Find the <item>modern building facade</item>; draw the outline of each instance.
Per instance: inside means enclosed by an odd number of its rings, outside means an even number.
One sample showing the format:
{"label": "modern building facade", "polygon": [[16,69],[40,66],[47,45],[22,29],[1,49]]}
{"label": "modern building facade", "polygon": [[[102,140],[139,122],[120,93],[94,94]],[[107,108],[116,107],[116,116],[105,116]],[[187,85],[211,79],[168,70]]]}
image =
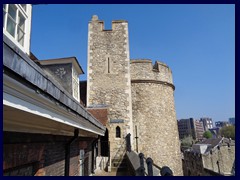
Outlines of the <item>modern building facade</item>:
{"label": "modern building facade", "polygon": [[203,123],[201,121],[197,120],[195,120],[195,127],[196,135],[196,139],[201,140],[203,139],[203,135],[204,131]]}
{"label": "modern building facade", "polygon": [[215,121],[215,126],[219,128],[221,128],[225,126],[229,126],[231,124],[229,122],[225,121],[217,121],[216,123]]}
{"label": "modern building facade", "polygon": [[200,122],[202,122],[203,123],[204,131],[208,131],[206,130],[213,128],[213,123],[212,118],[206,117],[202,117],[204,118],[200,118]]}
{"label": "modern building facade", "polygon": [[178,120],[178,127],[179,135],[180,139],[183,139],[185,137],[190,136],[194,138],[195,140],[196,136],[194,128],[194,119],[192,118],[188,118],[190,119],[182,119]]}
{"label": "modern building facade", "polygon": [[203,139],[203,135],[204,131],[202,122],[198,120],[194,120],[193,118],[188,118],[190,119],[182,119],[178,120],[178,127],[179,135],[180,139],[184,139],[182,138],[190,136],[194,139],[200,140]]}

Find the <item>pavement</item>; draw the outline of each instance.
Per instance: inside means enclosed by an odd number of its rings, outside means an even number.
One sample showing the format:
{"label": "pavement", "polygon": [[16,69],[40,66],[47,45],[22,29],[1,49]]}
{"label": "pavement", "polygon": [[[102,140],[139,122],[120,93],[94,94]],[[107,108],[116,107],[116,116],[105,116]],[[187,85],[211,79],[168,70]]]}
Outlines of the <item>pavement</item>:
{"label": "pavement", "polygon": [[104,171],[98,170],[97,170],[93,176],[130,176],[127,170],[128,169],[126,169],[119,171],[115,171],[107,172],[103,170]]}

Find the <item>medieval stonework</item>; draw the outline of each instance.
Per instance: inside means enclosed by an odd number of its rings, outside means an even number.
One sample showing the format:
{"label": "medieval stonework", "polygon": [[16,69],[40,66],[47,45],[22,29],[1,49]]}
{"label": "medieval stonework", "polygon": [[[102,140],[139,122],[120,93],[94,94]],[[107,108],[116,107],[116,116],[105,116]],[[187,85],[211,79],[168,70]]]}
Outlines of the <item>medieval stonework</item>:
{"label": "medieval stonework", "polygon": [[[132,150],[144,153],[145,157],[151,157],[156,165],[160,166],[169,166],[175,175],[182,175],[182,165],[180,153],[180,148],[174,101],[174,87],[172,79],[172,73],[169,67],[165,64],[158,61],[153,65],[151,60],[142,59],[130,61],[129,52],[128,22],[123,20],[112,21],[112,30],[104,30],[104,22],[100,20],[95,15],[89,23],[88,44],[88,71],[87,94],[87,107],[98,107],[103,105],[108,107],[108,122],[106,126],[109,132],[110,151],[111,163],[118,159],[122,158],[126,150],[125,138],[128,133],[131,133]],[[138,144],[135,139],[138,135]]]}
{"label": "medieval stonework", "polygon": [[[138,152],[143,152],[146,157],[151,157],[155,164],[163,166],[163,165],[168,166],[173,169],[175,175],[179,175],[182,174],[182,170],[180,166],[181,162],[180,152],[180,148],[178,133],[178,129],[176,121],[176,116],[174,102],[174,87],[172,83],[172,73],[167,65],[157,61],[153,67],[151,60],[131,60],[131,84],[132,96],[133,118],[133,125],[137,127],[138,145]],[[136,133],[134,132],[134,137]]]}
{"label": "medieval stonework", "polygon": [[208,139],[204,141],[197,144],[194,144],[192,148],[187,151],[184,152],[184,158],[183,165],[184,175],[187,176],[217,176],[215,175],[230,176],[235,175],[235,141],[225,138],[218,138],[214,139]]}

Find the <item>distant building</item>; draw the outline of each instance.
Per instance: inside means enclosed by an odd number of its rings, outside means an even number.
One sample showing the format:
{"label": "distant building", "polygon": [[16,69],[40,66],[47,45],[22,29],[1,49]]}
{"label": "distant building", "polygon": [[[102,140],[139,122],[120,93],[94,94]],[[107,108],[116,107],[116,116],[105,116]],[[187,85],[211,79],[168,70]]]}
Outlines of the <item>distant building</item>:
{"label": "distant building", "polygon": [[203,139],[203,135],[204,131],[203,123],[201,121],[197,120],[195,120],[194,123],[195,125],[196,139],[200,140]]}
{"label": "distant building", "polygon": [[206,130],[213,128],[213,122],[211,118],[205,117],[204,118],[200,118],[200,122],[202,122],[203,123],[204,131],[208,131]]}
{"label": "distant building", "polygon": [[193,132],[194,128],[194,124],[193,120],[194,122],[193,118],[188,118],[190,119],[182,119],[178,120],[178,127],[180,140],[181,139],[185,138],[183,137],[192,136],[194,139],[195,137],[195,133]]}
{"label": "distant building", "polygon": [[229,122],[230,124],[235,125],[235,117],[233,118],[229,118]]}
{"label": "distant building", "polygon": [[194,144],[191,150],[187,151],[184,152],[183,167],[184,172],[184,176],[228,176],[235,175],[235,141],[225,138],[214,138],[210,139],[207,139],[197,144]]}
{"label": "distant building", "polygon": [[201,122],[197,120],[192,119],[194,118],[190,118],[188,119],[182,119],[178,120],[178,127],[180,140],[181,139],[185,138],[183,137],[192,136],[193,138],[194,139],[202,139],[204,131],[203,125],[202,122]]}
{"label": "distant building", "polygon": [[215,127],[208,130],[212,133],[213,136],[211,137],[215,138],[219,138],[220,136],[220,130],[219,132],[220,128],[219,127]]}
{"label": "distant building", "polygon": [[215,121],[215,126],[221,128],[225,126],[229,126],[230,124],[226,121],[217,121],[216,123]]}

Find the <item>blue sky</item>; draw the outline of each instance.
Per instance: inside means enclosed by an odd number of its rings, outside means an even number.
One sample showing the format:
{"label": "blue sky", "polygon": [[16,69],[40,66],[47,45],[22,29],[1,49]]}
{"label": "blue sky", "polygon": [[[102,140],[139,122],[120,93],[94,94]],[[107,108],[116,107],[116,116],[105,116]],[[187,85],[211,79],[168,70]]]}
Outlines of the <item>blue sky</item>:
{"label": "blue sky", "polygon": [[198,119],[202,117],[210,117],[215,121],[226,121],[230,117],[235,117],[235,6],[222,4],[190,5],[181,4],[177,5],[156,4],[152,5],[140,5],[136,4],[132,5],[91,5],[83,4],[65,5],[50,4],[46,5],[33,5],[31,44],[31,51],[40,59],[46,59],[76,56],[86,75],[79,76],[81,80],[86,80],[87,76],[87,43],[88,23],[94,14],[98,15],[99,19],[105,21],[105,29],[111,29],[111,21],[122,19],[127,20],[129,24],[129,33],[130,55],[130,59],[144,58],[163,61],[172,69],[174,82],[176,89],[174,93],[177,119],[192,117]]}

